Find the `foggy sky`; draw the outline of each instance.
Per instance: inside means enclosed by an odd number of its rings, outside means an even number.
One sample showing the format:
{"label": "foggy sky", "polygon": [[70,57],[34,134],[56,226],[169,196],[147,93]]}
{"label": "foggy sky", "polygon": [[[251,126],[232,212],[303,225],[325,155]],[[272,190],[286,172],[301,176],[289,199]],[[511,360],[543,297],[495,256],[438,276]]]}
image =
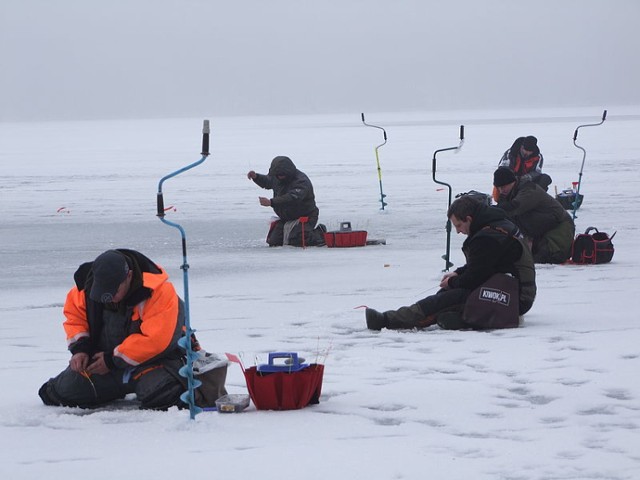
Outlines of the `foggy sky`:
{"label": "foggy sky", "polygon": [[634,0],[108,0],[0,0],[0,121],[39,119],[73,119],[346,112],[465,109],[540,106],[589,106],[640,105],[640,28],[640,1]]}

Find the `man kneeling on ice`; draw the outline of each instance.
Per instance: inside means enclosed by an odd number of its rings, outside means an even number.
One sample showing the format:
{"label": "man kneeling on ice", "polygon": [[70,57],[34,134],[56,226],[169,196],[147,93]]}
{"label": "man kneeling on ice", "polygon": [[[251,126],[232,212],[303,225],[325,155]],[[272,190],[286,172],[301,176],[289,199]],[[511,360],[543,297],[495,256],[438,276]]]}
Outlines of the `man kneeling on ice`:
{"label": "man kneeling on ice", "polygon": [[[135,393],[142,408],[163,410],[173,406],[186,407],[179,397],[187,388],[186,380],[177,372],[185,363],[185,353],[177,343],[184,334],[184,304],[177,294],[165,271],[144,255],[134,250],[118,249],[105,251],[93,261],[82,264],[74,274],[75,286],[68,292],[64,308],[65,320],[63,324],[71,357],[69,365],[62,373],[43,384],[38,393],[45,405],[92,408],[123,398],[128,394]],[[196,404],[203,406],[214,404],[216,399],[225,394],[226,362],[199,349],[194,337],[191,344],[201,357],[193,363],[195,373],[204,384],[196,391]]]}
{"label": "man kneeling on ice", "polygon": [[[366,326],[372,330],[425,328],[435,324],[447,329],[466,329],[501,328],[518,325],[518,314],[523,316],[532,306],[536,295],[535,268],[529,247],[520,239],[517,227],[507,219],[504,211],[466,195],[454,201],[446,214],[458,232],[468,236],[462,247],[467,263],[442,278],[438,292],[411,305],[382,313],[370,308],[366,309]],[[478,289],[480,297],[491,302],[499,309],[509,298],[508,293],[487,287],[496,274],[508,274],[515,278],[515,297],[517,308],[515,312],[515,322],[500,322],[472,319],[475,313],[464,306],[473,299],[469,296]],[[495,311],[489,314],[495,318]]]}
{"label": "man kneeling on ice", "polygon": [[325,246],[324,235],[326,229],[324,225],[320,224],[316,227],[319,215],[319,210],[316,205],[314,192],[312,183],[306,174],[299,170],[290,158],[285,156],[277,156],[272,161],[267,175],[257,173],[252,170],[247,173],[247,177],[263,189],[273,190],[273,198],[259,197],[259,203],[263,206],[272,208],[278,217],[277,221],[272,222],[267,238],[269,246]]}
{"label": "man kneeling on ice", "polygon": [[531,247],[534,263],[543,263],[560,264],[569,259],[575,234],[575,225],[571,216],[557,200],[548,194],[537,184],[516,177],[510,169],[500,166],[494,173],[494,186],[499,194],[497,204],[518,227]]}

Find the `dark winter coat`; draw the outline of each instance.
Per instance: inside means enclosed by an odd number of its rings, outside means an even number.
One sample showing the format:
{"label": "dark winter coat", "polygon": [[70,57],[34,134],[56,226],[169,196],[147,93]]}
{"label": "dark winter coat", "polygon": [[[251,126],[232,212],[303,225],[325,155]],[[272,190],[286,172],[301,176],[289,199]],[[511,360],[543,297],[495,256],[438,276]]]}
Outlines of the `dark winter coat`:
{"label": "dark winter coat", "polygon": [[[268,175],[257,174],[253,181],[260,187],[273,190],[273,197],[271,201],[271,206],[278,217],[284,221],[296,220],[300,217],[307,216],[314,225],[319,215],[319,210],[316,205],[314,192],[312,184],[307,175],[298,169],[289,157],[283,156],[273,158]],[[277,178],[278,175],[285,176],[284,180]]]}
{"label": "dark winter coat", "polygon": [[563,222],[572,222],[571,217],[558,201],[533,182],[528,182],[518,179],[510,193],[505,197],[500,197],[497,206],[506,212],[509,218],[519,227],[523,234],[535,240],[541,238],[551,230]]}
{"label": "dark winter coat", "polygon": [[455,271],[457,275],[450,278],[448,284],[450,288],[462,288],[470,291],[480,286],[496,273],[508,273],[518,278],[520,284],[519,313],[523,314],[527,312],[533,304],[536,294],[535,269],[531,253],[526,245],[518,237],[518,228],[510,221],[506,217],[505,213],[499,209],[481,203],[472,217],[469,234],[463,245],[462,249],[466,259],[466,264]]}
{"label": "dark winter coat", "polygon": [[518,179],[510,193],[505,197],[500,197],[496,206],[504,210],[525,235],[532,240],[532,249],[535,263],[563,263],[570,255],[570,251],[575,233],[575,227],[572,218],[557,200],[549,195],[539,186],[534,183]]}

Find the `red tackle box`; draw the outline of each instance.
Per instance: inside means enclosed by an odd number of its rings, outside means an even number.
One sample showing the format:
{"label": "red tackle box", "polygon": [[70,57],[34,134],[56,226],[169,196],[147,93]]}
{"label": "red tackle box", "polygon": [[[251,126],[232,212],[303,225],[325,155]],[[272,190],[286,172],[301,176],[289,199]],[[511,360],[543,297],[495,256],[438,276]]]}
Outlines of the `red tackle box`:
{"label": "red tackle box", "polygon": [[341,222],[340,230],[336,231],[326,232],[324,235],[326,245],[331,248],[336,247],[340,248],[347,247],[354,247],[365,246],[367,241],[367,231],[359,230],[361,231],[353,231],[350,222]]}
{"label": "red tackle box", "polygon": [[[324,369],[324,365],[315,363],[309,364],[300,363],[297,353],[288,352],[269,353],[269,363],[243,370],[247,386],[251,398],[257,410],[286,410],[299,409],[314,404],[318,404],[321,393]],[[290,360],[290,363],[277,365],[274,360],[278,358]]]}

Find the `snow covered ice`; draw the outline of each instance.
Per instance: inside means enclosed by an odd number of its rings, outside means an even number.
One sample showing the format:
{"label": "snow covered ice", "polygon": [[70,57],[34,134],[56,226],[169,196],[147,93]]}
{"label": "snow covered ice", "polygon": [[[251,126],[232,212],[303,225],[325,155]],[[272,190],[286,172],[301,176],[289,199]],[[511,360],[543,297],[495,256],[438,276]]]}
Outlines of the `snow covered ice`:
{"label": "snow covered ice", "polygon": [[[422,332],[367,331],[361,304],[382,310],[407,305],[436,291],[444,265],[447,192],[430,179],[433,150],[458,144],[459,124],[465,124],[465,144],[459,152],[438,154],[438,178],[453,185],[454,194],[474,189],[488,192],[500,156],[518,135],[536,135],[545,159],[544,169],[560,192],[577,179],[583,154],[571,142],[577,125],[599,121],[602,109],[386,114],[366,113],[368,122],[385,127],[390,141],[379,151],[387,208],[381,213],[374,149],[381,140],[380,132],[362,125],[359,111],[351,115],[211,118],[211,155],[202,165],[165,183],[163,190],[169,218],[186,228],[188,250],[191,322],[206,350],[241,354],[246,366],[265,361],[270,351],[297,351],[310,362],[327,355],[321,403],[295,412],[258,411],[252,406],[240,414],[203,413],[191,422],[187,411],[141,412],[125,401],[120,409],[87,410],[45,407],[36,394],[40,384],[66,367],[68,359],[62,327],[62,304],[78,265],[113,247],[138,249],[167,269],[178,291],[182,292],[180,233],[155,217],[157,183],[162,176],[199,159],[201,119],[27,123],[0,123],[2,232],[0,282],[1,331],[0,477],[9,479],[72,478],[88,471],[93,479],[198,477],[282,479],[601,479],[628,480],[640,478],[640,327],[633,297],[638,293],[638,216],[640,110],[610,106],[605,124],[580,130],[578,142],[587,152],[581,191],[586,196],[576,221],[578,233],[592,226],[616,236],[613,263],[595,266],[538,266],[538,297],[522,328],[488,332],[442,331],[434,327]],[[264,173],[275,155],[288,155],[313,181],[322,222],[332,231],[344,220],[388,244],[350,249],[267,247],[264,241],[272,211],[257,204],[262,191],[245,177],[249,169]],[[226,385],[230,393],[247,393],[240,367],[231,364]],[[456,267],[464,261],[460,248],[464,237],[452,233],[451,258]]]}

